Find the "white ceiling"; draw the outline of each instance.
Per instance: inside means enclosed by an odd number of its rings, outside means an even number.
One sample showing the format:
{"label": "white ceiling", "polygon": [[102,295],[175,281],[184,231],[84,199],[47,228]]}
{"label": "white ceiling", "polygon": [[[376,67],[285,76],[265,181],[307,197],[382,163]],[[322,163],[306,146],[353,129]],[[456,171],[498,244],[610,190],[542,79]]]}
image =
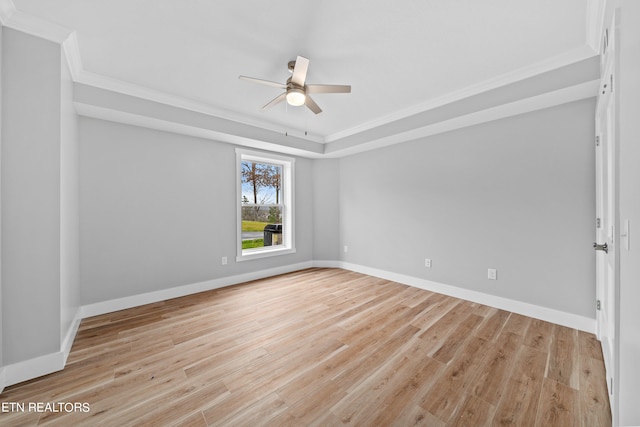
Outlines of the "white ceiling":
{"label": "white ceiling", "polygon": [[[77,80],[116,90],[152,94],[167,104],[198,107],[199,112],[322,143],[333,142],[468,96],[595,56],[598,0],[354,0],[350,1],[254,0],[239,1],[225,0],[13,0],[15,23],[27,16],[68,29],[77,41],[79,72]],[[310,59],[307,83],[352,84],[352,94],[318,94],[313,97],[324,111],[316,116],[303,107],[289,107],[284,103],[264,112],[260,107],[279,94],[280,90],[239,80],[240,74],[284,83],[289,74],[285,65],[299,54]]]}

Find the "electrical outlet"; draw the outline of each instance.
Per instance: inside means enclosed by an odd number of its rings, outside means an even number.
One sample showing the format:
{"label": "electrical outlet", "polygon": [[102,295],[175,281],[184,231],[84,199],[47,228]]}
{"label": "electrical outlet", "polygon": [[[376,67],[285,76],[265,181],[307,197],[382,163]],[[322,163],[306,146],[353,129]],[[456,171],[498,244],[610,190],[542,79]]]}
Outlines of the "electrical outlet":
{"label": "electrical outlet", "polygon": [[425,258],[425,267],[430,268],[432,267],[432,263],[431,259]]}
{"label": "electrical outlet", "polygon": [[348,251],[348,247],[346,244],[344,247],[344,253],[347,253]]}
{"label": "electrical outlet", "polygon": [[227,265],[228,261],[228,258],[225,256],[221,258],[221,264],[223,265]]}
{"label": "electrical outlet", "polygon": [[497,280],[497,269],[488,268],[488,279],[495,280]]}

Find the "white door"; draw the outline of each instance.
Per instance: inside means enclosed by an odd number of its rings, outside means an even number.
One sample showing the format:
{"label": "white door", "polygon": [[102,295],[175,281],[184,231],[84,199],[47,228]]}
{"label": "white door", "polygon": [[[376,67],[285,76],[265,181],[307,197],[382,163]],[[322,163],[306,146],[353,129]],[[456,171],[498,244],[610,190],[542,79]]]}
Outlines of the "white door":
{"label": "white door", "polygon": [[596,252],[597,292],[597,327],[598,339],[601,341],[607,377],[607,384],[611,406],[615,408],[616,397],[613,386],[616,375],[616,315],[618,303],[617,252],[618,245],[617,236],[618,225],[616,220],[618,211],[617,198],[617,169],[615,89],[614,85],[615,49],[614,31],[610,31],[606,41],[607,45],[604,56],[602,77],[598,95],[596,115],[596,202],[597,217],[596,226],[596,241],[594,245]]}

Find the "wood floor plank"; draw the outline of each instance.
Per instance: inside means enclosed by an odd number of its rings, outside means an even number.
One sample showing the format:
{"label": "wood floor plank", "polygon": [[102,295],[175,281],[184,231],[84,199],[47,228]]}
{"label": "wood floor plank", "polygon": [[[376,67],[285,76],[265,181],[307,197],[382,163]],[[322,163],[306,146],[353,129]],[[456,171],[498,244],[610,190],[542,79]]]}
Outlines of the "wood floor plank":
{"label": "wood floor plank", "polygon": [[495,309],[493,313],[487,316],[483,324],[480,325],[475,333],[478,336],[486,340],[490,341],[496,339],[503,328],[505,324],[511,313],[500,309]]}
{"label": "wood floor plank", "polygon": [[203,416],[202,412],[196,412],[186,418],[175,423],[170,426],[172,427],[207,427],[206,421]]}
{"label": "wood floor plank", "polygon": [[579,378],[578,337],[577,330],[558,325],[556,325],[550,348],[550,356],[547,377],[550,378],[575,389],[579,389]]}
{"label": "wood floor plank", "polygon": [[494,414],[495,408],[494,406],[475,396],[471,395],[467,395],[466,399],[460,405],[447,424],[447,427],[459,427],[480,426],[484,426],[488,425]]}
{"label": "wood floor plank", "polygon": [[266,424],[276,427],[290,425],[295,427],[311,425],[317,420],[323,417],[325,413],[329,412],[327,408],[329,408],[345,397],[346,392],[335,384],[332,380],[327,380],[307,391],[301,390],[300,394],[295,397],[289,396],[289,401],[279,390],[277,395],[281,396],[287,405],[288,410],[270,421]]}
{"label": "wood floor plank", "polygon": [[407,325],[392,335],[389,339],[385,339],[381,346],[377,347],[377,350],[373,353],[364,354],[358,359],[356,364],[351,364],[349,368],[343,371],[332,379],[333,381],[349,393],[360,386],[361,382],[385,362],[396,354],[403,345],[416,336],[418,329],[411,325]]}
{"label": "wood floor plank", "polygon": [[511,333],[516,334],[524,338],[526,335],[529,326],[532,319],[528,317],[515,313],[511,313],[501,333]]}
{"label": "wood floor plank", "polygon": [[603,355],[601,347],[599,342],[594,334],[589,333],[582,331],[578,331],[579,351],[580,355],[586,355],[590,358],[599,360],[603,360]]}
{"label": "wood floor plank", "polygon": [[[461,323],[458,318],[458,323],[442,341],[442,343],[432,354],[433,358],[445,364],[449,362],[456,354],[465,341],[465,340],[482,321],[483,317],[473,314],[469,314]],[[460,314],[458,317],[462,317]]]}
{"label": "wood floor plank", "polygon": [[463,400],[466,392],[474,381],[476,377],[480,375],[478,368],[482,364],[485,348],[488,342],[485,339],[472,335],[467,341],[465,346],[461,348],[460,352],[450,363],[427,393],[419,402],[421,406],[440,419],[445,420],[449,420]]}
{"label": "wood floor plank", "polygon": [[198,387],[188,386],[181,390],[174,390],[150,399],[143,404],[134,407],[122,414],[114,414],[103,421],[104,425],[134,426],[143,425],[153,426],[177,423],[187,418],[187,414],[199,412],[213,400],[225,395],[228,391],[221,380],[213,383],[203,384]]}
{"label": "wood floor plank", "polygon": [[547,353],[528,346],[521,346],[517,356],[510,376],[496,411],[492,424],[494,426],[533,426],[535,422],[548,357]]}
{"label": "wood floor plank", "polygon": [[541,427],[579,427],[581,423],[578,394],[576,390],[557,381],[551,379],[545,378],[543,384],[540,400],[540,406],[537,412],[535,425]]}
{"label": "wood floor plank", "polygon": [[[590,336],[586,336],[581,339],[580,366],[580,376],[579,380],[580,390],[580,407],[583,427],[596,426],[608,426],[612,424],[611,415],[608,410],[609,406],[609,402],[606,384],[606,376],[604,372],[601,368],[603,361],[599,358],[590,357],[593,355],[600,355],[592,349],[593,342]],[[594,335],[581,332],[584,335]],[[583,344],[588,347],[583,349]]]}
{"label": "wood floor plank", "polygon": [[269,394],[256,402],[241,413],[231,418],[226,420],[222,423],[215,422],[211,423],[207,420],[209,426],[222,426],[247,427],[254,427],[263,424],[276,417],[287,409],[284,401],[275,392]]}
{"label": "wood floor plank", "polygon": [[548,322],[536,319],[531,320],[529,327],[525,336],[524,344],[548,353],[551,342],[554,329],[554,325]]}
{"label": "wood floor plank", "polygon": [[87,402],[90,412],[32,412],[12,410],[0,412],[0,425],[111,426],[165,425],[191,427],[210,425],[331,426],[448,426],[607,425],[611,420],[599,341],[589,334],[509,312],[345,270],[313,268],[83,319],[63,371],[7,387],[0,396],[0,404],[39,402]]}
{"label": "wood floor plank", "polygon": [[412,404],[409,408],[405,409],[402,413],[398,414],[395,419],[388,424],[383,424],[395,427],[445,427],[445,422],[439,419],[418,405]]}
{"label": "wood floor plank", "polygon": [[[397,421],[398,414],[403,414],[407,412],[412,412],[418,407],[415,401],[415,396],[419,395],[429,389],[445,366],[444,364],[428,357],[414,358],[407,356],[400,363],[400,367],[395,376],[393,385],[387,388],[386,392],[381,394],[379,400],[372,403],[376,406],[370,408],[370,420],[369,425],[380,426],[391,425]],[[414,415],[406,418],[410,425],[419,425],[427,419],[436,418],[422,409]]]}
{"label": "wood floor plank", "polygon": [[497,405],[502,398],[505,386],[512,373],[512,369],[515,358],[521,339],[519,335],[511,333],[502,333],[496,342],[488,346],[484,364],[480,369],[480,374],[476,379],[472,387],[472,391],[469,395],[474,395],[493,405]]}

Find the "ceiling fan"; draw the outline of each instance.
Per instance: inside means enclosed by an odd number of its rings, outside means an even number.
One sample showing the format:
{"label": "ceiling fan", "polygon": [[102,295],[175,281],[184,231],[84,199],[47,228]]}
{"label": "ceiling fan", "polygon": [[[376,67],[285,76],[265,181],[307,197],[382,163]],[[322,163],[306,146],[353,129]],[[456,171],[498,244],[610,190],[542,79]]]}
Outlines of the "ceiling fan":
{"label": "ceiling fan", "polygon": [[306,105],[310,110],[316,114],[322,113],[321,109],[308,94],[337,93],[351,93],[351,85],[334,85],[312,84],[306,84],[306,79],[309,63],[309,59],[301,56],[297,56],[297,60],[288,62],[288,70],[293,74],[287,79],[285,84],[244,76],[239,76],[240,79],[256,83],[284,89],[286,91],[279,95],[261,108],[266,109],[274,106],[286,100],[289,105],[296,106]]}

